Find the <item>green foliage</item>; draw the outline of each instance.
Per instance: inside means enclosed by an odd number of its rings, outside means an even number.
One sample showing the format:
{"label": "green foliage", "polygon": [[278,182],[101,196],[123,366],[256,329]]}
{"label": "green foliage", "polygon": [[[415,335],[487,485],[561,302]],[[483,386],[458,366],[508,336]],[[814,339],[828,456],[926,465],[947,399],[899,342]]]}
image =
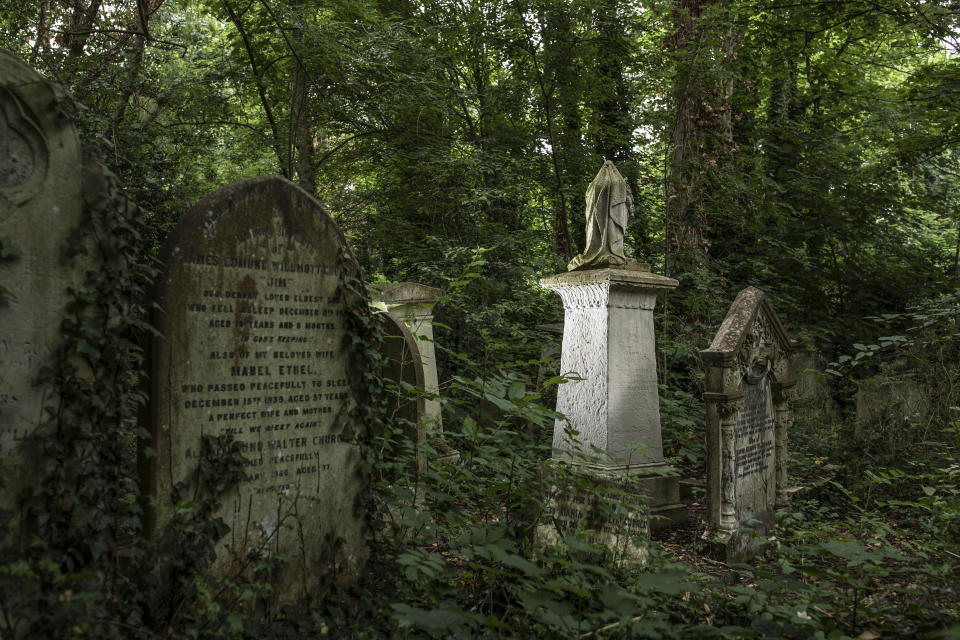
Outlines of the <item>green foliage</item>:
{"label": "green foliage", "polygon": [[[956,7],[947,2],[753,2],[546,0],[450,3],[344,0],[332,3],[215,1],[0,3],[0,42],[58,81],[77,99],[62,104],[146,211],[130,218],[104,213],[128,207],[104,189],[75,248],[102,252],[110,266],[77,292],[58,367],[46,377],[61,393],[35,439],[43,480],[27,489],[0,561],[0,623],[5,635],[126,637],[443,636],[676,637],[853,637],[876,629],[891,637],[925,637],[956,624],[957,514],[955,297],[937,298],[958,287],[958,223]],[[128,450],[144,435],[137,421],[144,291],[150,255],[190,201],[237,177],[279,172],[325,200],[371,275],[444,287],[436,333],[447,437],[409,442],[404,425],[384,418],[387,394],[378,373],[380,326],[362,302],[361,280],[351,278],[342,291],[356,303],[348,319],[357,357],[351,368],[361,390],[353,409],[371,483],[372,570],[363,585],[334,592],[313,609],[271,609],[270,561],[243,558],[248,573],[216,582],[203,575],[222,525],[209,516],[238,471],[229,441],[206,442],[198,495],[184,496],[157,547],[141,531],[139,489]],[[583,191],[604,157],[613,158],[633,186],[638,215],[627,231],[628,251],[683,282],[680,291],[663,298],[656,317],[665,452],[689,475],[703,472],[702,368],[698,358],[737,290],[748,283],[767,289],[783,319],[837,345],[840,355],[828,374],[839,400],[851,403],[857,377],[881,371],[894,351],[914,369],[932,407],[924,419],[901,420],[893,410],[869,425],[799,425],[790,439],[811,476],[830,455],[843,464],[837,483],[784,517],[779,548],[749,568],[680,564],[655,546],[644,570],[627,571],[615,558],[574,537],[555,550],[534,549],[530,534],[542,496],[538,484],[556,416],[545,406],[550,389],[533,389],[542,337],[532,327],[561,317],[559,301],[536,281],[559,270],[583,241]],[[452,445],[462,456],[458,465],[410,463]],[[22,259],[6,239],[0,239],[0,260]],[[885,317],[888,327],[861,322],[864,315]],[[386,382],[392,393],[423,393]]]}

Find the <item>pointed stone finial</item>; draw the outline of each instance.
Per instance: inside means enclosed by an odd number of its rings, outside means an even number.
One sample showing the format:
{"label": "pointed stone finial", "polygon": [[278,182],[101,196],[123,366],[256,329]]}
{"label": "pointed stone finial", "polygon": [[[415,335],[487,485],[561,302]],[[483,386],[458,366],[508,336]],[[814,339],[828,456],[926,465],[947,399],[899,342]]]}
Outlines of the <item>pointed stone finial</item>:
{"label": "pointed stone finial", "polygon": [[583,253],[573,258],[568,265],[568,270],[575,270],[617,267],[626,267],[630,261],[624,254],[624,232],[633,212],[633,202],[630,188],[611,160],[606,160],[595,178],[590,184],[586,192],[586,247]]}

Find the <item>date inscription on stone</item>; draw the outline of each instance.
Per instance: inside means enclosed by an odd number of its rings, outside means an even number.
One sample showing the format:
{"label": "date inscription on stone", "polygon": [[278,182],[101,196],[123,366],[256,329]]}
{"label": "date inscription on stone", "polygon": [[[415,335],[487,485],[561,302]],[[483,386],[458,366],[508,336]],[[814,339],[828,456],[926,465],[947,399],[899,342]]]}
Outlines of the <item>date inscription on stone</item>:
{"label": "date inscription on stone", "polygon": [[165,271],[157,287],[158,312],[155,323],[164,336],[154,342],[151,403],[156,461],[151,478],[157,500],[156,525],[162,527],[181,485],[192,491],[198,467],[204,463],[204,436],[228,436],[239,445],[244,465],[243,480],[224,497],[220,516],[231,530],[219,544],[213,573],[229,576],[243,566],[242,558],[266,551],[293,559],[277,584],[280,601],[293,601],[330,578],[355,577],[365,558],[364,519],[358,511],[363,484],[360,474],[360,455],[349,410],[353,404],[346,325],[350,307],[341,286],[348,271],[355,275],[358,269],[336,224],[309,195],[280,177],[255,178],[229,185],[201,202],[182,219],[160,252]]}
{"label": "date inscription on stone", "polygon": [[775,496],[775,424],[769,378],[765,377],[756,384],[744,384],[743,408],[737,415],[734,422],[735,464],[735,485],[738,519],[742,522],[747,522],[772,508]]}
{"label": "date inscription on stone", "polygon": [[[184,423],[207,435],[229,434],[239,441],[247,460],[249,489],[255,493],[287,492],[332,468],[324,452],[339,442],[338,436],[329,431],[348,397],[348,381],[340,355],[345,310],[337,292],[337,267],[332,264],[293,262],[207,253],[179,255],[180,262],[189,279],[202,284],[197,297],[183,301],[186,320],[197,340],[195,357],[200,360],[192,375],[179,385],[175,397]],[[282,247],[295,255],[310,254],[309,248],[291,236],[278,217],[272,229],[260,230],[257,240],[238,244],[238,251],[278,250]],[[186,446],[182,458],[196,462],[201,452]]]}
{"label": "date inscription on stone", "polygon": [[734,433],[736,445],[735,454],[737,477],[741,479],[764,474],[774,466],[774,416],[769,398],[769,382],[764,381],[756,385],[746,385],[743,410],[737,415],[734,427]]}

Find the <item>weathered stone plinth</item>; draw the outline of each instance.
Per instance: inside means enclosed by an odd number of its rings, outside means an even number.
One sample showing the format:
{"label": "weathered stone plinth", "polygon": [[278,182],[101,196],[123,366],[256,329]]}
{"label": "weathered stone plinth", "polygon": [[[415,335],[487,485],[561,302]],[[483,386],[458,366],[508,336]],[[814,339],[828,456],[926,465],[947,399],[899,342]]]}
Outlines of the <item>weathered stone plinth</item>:
{"label": "weathered stone plinth", "polygon": [[707,481],[707,508],[710,527],[706,539],[714,556],[729,562],[746,560],[762,549],[772,524],[775,507],[787,502],[787,434],[793,418],[789,402],[793,385],[788,373],[788,360],[792,347],[782,324],[762,291],[749,286],[738,295],[708,350],[700,352],[706,371]]}
{"label": "weathered stone plinth", "polygon": [[541,477],[542,510],[537,514],[534,536],[536,544],[541,547],[564,546],[572,538],[602,547],[610,551],[616,561],[627,566],[642,566],[648,558],[647,544],[650,530],[649,508],[649,496],[634,479],[618,474],[611,475],[594,470],[580,468],[576,470],[544,468]]}
{"label": "weathered stone plinth", "polygon": [[[680,500],[678,482],[663,457],[655,351],[653,312],[657,296],[676,287],[676,280],[651,273],[647,264],[631,263],[629,268],[573,271],[542,279],[541,286],[557,292],[562,297],[565,313],[561,361],[561,372],[581,378],[559,385],[556,409],[570,420],[555,423],[553,445],[558,459],[577,463],[607,474],[627,474],[638,477],[644,491],[649,495],[654,527],[685,520],[685,509]],[[577,432],[572,438],[569,428]]]}

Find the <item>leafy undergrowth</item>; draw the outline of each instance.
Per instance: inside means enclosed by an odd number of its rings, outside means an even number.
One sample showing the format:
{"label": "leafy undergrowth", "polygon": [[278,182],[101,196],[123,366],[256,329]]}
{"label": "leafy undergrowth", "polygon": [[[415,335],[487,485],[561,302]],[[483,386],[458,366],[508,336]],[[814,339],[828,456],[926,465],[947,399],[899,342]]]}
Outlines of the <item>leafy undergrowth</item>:
{"label": "leafy undergrowth", "polygon": [[[687,526],[661,532],[654,542],[698,576],[698,585],[708,596],[704,598],[709,611],[705,620],[714,625],[732,616],[756,614],[750,625],[759,636],[734,634],[730,637],[920,638],[960,637],[960,559],[943,544],[931,544],[904,519],[896,519],[895,514],[871,513],[842,504],[846,492],[834,485],[817,498],[797,502],[778,514],[780,523],[767,551],[749,564],[723,564],[703,554],[700,539],[706,529],[701,510],[692,510],[693,519]],[[795,629],[781,623],[792,614]],[[780,609],[780,621],[771,609]]]}
{"label": "leafy undergrowth", "polygon": [[[703,504],[692,503],[687,526],[666,530],[643,542],[651,551],[645,566],[634,567],[580,535],[567,536],[557,548],[535,544],[533,534],[542,500],[538,487],[539,470],[550,451],[533,436],[556,417],[538,406],[537,399],[507,374],[491,380],[458,381],[466,395],[480,394],[502,411],[501,420],[480,424],[467,417],[447,440],[462,453],[459,464],[430,464],[419,476],[402,473],[401,465],[378,488],[383,518],[374,545],[376,556],[367,582],[337,595],[315,616],[339,637],[506,638],[894,638],[960,638],[960,552],[951,468],[933,469],[915,482],[918,500],[876,501],[876,492],[869,505],[832,480],[794,500],[790,509],[782,510],[765,552],[747,564],[724,564],[705,555],[701,539],[705,530]],[[879,473],[873,483],[882,488],[885,476]]]}

